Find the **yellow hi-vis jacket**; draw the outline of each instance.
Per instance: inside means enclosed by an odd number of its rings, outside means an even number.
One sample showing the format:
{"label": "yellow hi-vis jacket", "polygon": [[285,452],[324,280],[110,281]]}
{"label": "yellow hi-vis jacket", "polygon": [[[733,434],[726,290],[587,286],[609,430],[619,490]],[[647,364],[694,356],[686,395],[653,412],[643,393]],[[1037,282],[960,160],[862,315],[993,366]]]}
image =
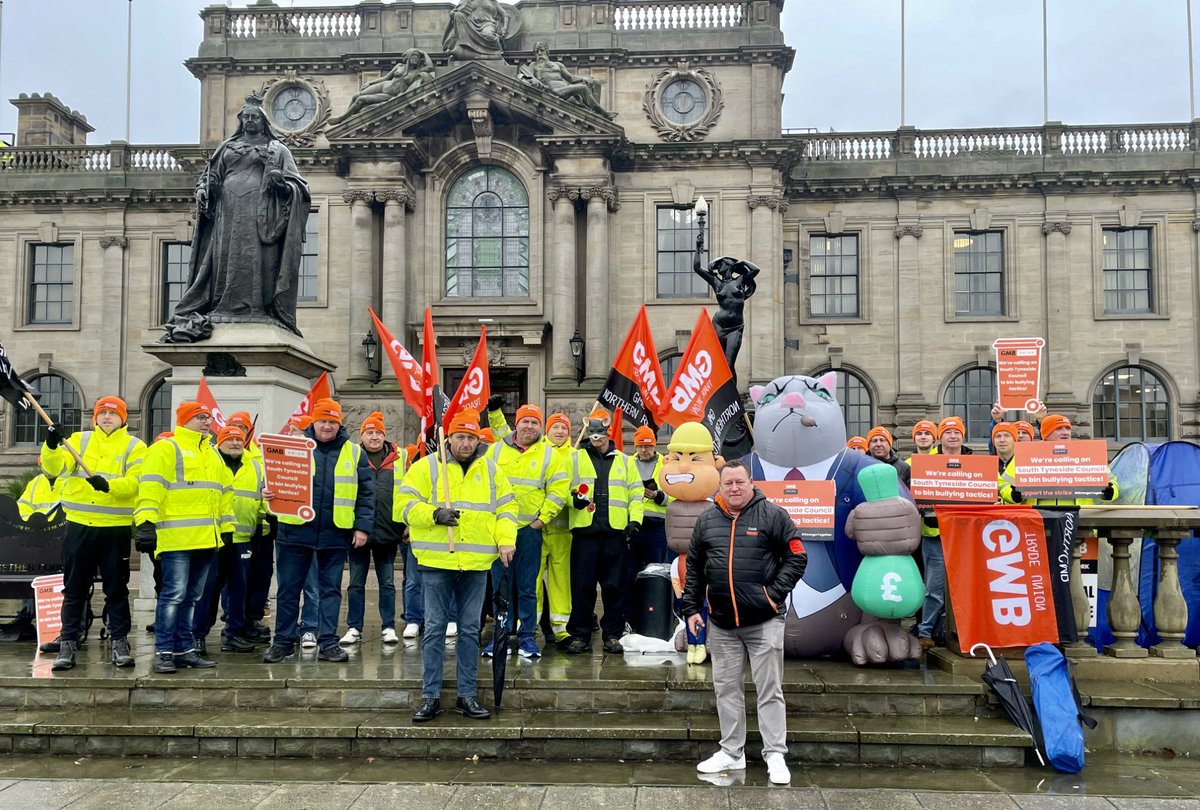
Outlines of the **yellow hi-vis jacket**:
{"label": "yellow hi-vis jacket", "polygon": [[65,478],[57,478],[52,485],[44,473],[40,473],[29,481],[17,502],[19,515],[22,520],[27,521],[35,513],[47,515],[59,505]]}
{"label": "yellow hi-vis jacket", "polygon": [[43,445],[40,455],[42,469],[47,475],[66,480],[61,491],[61,499],[68,521],[94,527],[109,527],[130,526],[133,522],[134,502],[139,490],[139,478],[147,446],[139,439],[130,435],[124,425],[107,435],[100,429],[72,434],[67,440],[77,451],[90,471],[106,479],[110,488],[107,494],[96,490],[86,481],[87,477],[66,448],[61,446],[52,450]]}
{"label": "yellow hi-vis jacket", "polygon": [[[434,453],[413,462],[406,474],[393,504],[393,520],[409,527],[411,548],[419,564],[431,568],[466,571],[487,571],[497,558],[499,546],[515,547],[517,526],[516,498],[506,475],[486,453],[486,446],[480,445],[466,466],[454,459],[447,446],[445,476]],[[446,503],[446,479],[449,483],[449,508],[459,510],[458,526],[449,528],[434,523],[434,510]]]}
{"label": "yellow hi-vis jacket", "polygon": [[486,455],[505,473],[516,497],[518,526],[527,526],[538,518],[546,525],[564,508],[568,497],[568,469],[563,466],[555,447],[543,438],[522,452],[516,445],[512,433],[489,447]]}
{"label": "yellow hi-vis jacket", "polygon": [[[644,517],[655,517],[665,521],[667,505],[672,499],[668,495],[661,506],[652,499],[645,499],[643,494],[643,507]],[[650,480],[654,481],[657,487],[662,491],[661,477],[664,458],[662,454],[656,452],[655,466]],[[631,460],[636,472],[638,461],[635,455]],[[648,479],[641,479],[643,482]]]}
{"label": "yellow hi-vis jacket", "polygon": [[212,445],[209,436],[177,425],[173,437],[155,442],[146,453],[134,517],[136,525],[151,521],[157,528],[156,558],[167,552],[220,548],[220,534],[234,531],[233,496],[233,475]]}
{"label": "yellow hi-vis jacket", "polygon": [[261,495],[265,484],[265,477],[262,462],[243,453],[240,468],[233,474],[232,483],[233,491],[232,510],[234,518],[234,543],[249,542],[260,525],[266,528],[266,516],[268,512]]}
{"label": "yellow hi-vis jacket", "polygon": [[487,415],[489,426],[493,433],[494,437],[498,443],[514,431],[508,423],[506,418],[502,411],[496,410],[497,411],[487,410]]}
{"label": "yellow hi-vis jacket", "polygon": [[1015,456],[1004,464],[998,476],[998,492],[1000,504],[1014,504],[1012,492],[1016,482],[1015,469]]}
{"label": "yellow hi-vis jacket", "polygon": [[[622,530],[631,522],[641,523],[643,518],[643,486],[635,464],[632,458],[614,449],[609,450],[614,455],[608,478],[608,523],[613,530]],[[595,491],[596,471],[587,449],[581,449],[574,454],[569,492],[576,493],[581,484],[588,485],[588,492],[583,496],[593,500]],[[576,509],[572,505],[569,516],[570,529],[584,528],[591,525],[593,517],[592,511]]]}
{"label": "yellow hi-vis jacket", "polygon": [[567,474],[567,491],[564,499],[566,503],[563,509],[558,512],[548,524],[564,532],[569,531],[570,500],[571,496],[570,472],[573,467],[573,458],[576,451],[569,435],[562,445],[556,447],[547,440],[553,450],[557,462]]}

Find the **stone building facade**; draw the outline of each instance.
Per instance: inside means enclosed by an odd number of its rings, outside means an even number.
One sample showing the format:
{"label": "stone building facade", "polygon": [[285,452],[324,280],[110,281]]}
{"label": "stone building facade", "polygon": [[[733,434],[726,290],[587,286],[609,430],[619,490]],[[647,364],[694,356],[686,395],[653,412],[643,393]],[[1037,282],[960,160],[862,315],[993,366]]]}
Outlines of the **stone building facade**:
{"label": "stone building facade", "polygon": [[[415,355],[425,306],[432,307],[445,386],[453,388],[486,322],[494,387],[507,393],[511,409],[525,398],[578,415],[589,406],[633,317],[644,303],[668,374],[710,292],[690,270],[699,195],[709,200],[707,260],[726,254],[760,266],[737,370],[743,387],[785,374],[839,370],[850,427],[889,424],[904,438],[915,420],[954,412],[968,415],[976,442],[995,392],[991,342],[997,337],[1046,337],[1047,403],[1075,418],[1082,433],[1123,441],[1197,436],[1200,289],[1196,269],[1200,215],[1197,125],[1113,126],[827,134],[782,129],[782,84],[794,58],[779,26],[780,0],[698,4],[689,0],[523,0],[502,60],[451,60],[442,47],[451,4],[375,2],[301,10],[260,2],[245,8],[210,6],[202,11],[204,38],[187,67],[201,84],[200,131],[195,145],[82,144],[42,146],[24,141],[0,154],[0,284],[12,297],[0,310],[0,337],[19,369],[72,416],[103,394],[118,393],[130,403],[131,426],[150,436],[168,417],[167,367],[146,352],[185,284],[195,181],[208,153],[234,130],[236,114],[250,93],[260,94],[276,132],[289,144],[313,192],[298,322],[313,353],[335,365],[339,396],[355,416],[381,406],[393,426],[415,427],[385,366],[381,383],[363,355],[371,306]],[[601,105],[612,118],[521,79],[539,41],[571,72],[599,82]],[[342,118],[362,84],[383,76],[414,47],[431,55],[435,76],[414,90]],[[7,407],[0,418],[0,465],[27,463],[35,427]],[[586,346],[581,385],[569,341],[577,329]]]}

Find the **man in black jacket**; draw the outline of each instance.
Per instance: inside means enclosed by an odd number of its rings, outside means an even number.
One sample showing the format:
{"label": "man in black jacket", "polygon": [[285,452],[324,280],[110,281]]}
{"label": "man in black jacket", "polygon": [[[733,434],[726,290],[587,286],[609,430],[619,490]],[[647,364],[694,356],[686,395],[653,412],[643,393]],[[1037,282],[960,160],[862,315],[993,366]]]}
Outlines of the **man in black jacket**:
{"label": "man in black jacket", "polygon": [[758,697],[757,719],[763,742],[763,754],[771,783],[786,784],[791,780],[784,757],[786,750],[786,710],[781,686],[786,599],[805,571],[807,558],[797,529],[785,510],[768,501],[753,484],[745,462],[731,461],[721,470],[719,498],[698,519],[687,554],[683,608],[689,627],[695,633],[705,625],[699,610],[707,594],[711,624],[707,635],[722,736],[720,751],[696,766],[699,773],[710,774],[745,768],[746,721],[744,683],[744,662],[748,656]]}

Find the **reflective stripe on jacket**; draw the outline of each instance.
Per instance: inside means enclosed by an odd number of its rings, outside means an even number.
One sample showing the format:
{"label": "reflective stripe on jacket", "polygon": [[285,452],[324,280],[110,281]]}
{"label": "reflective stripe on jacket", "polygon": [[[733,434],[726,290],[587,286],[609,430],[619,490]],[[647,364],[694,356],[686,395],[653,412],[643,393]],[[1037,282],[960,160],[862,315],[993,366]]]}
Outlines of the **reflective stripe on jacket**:
{"label": "reflective stripe on jacket", "polygon": [[155,442],[146,453],[134,515],[135,523],[154,522],[157,532],[156,558],[167,552],[219,548],[221,533],[234,532],[233,475],[212,445],[209,436],[177,425],[173,437]]}
{"label": "reflective stripe on jacket", "polygon": [[234,543],[249,542],[260,525],[265,525],[266,508],[262,496],[265,480],[262,462],[243,453],[241,467],[233,474],[232,485],[233,489]]}
{"label": "reflective stripe on jacket", "polygon": [[[642,523],[644,511],[641,479],[631,457],[614,450],[614,456],[608,478],[608,524],[614,530],[622,530],[631,522]],[[576,492],[581,484],[587,484],[590,492],[594,492],[596,477],[595,468],[588,453],[581,449],[574,454],[569,492]],[[590,526],[593,518],[592,511],[576,509],[572,506],[569,515],[569,525],[572,530]]]}
{"label": "reflective stripe on jacket", "polygon": [[29,481],[17,502],[19,514],[22,520],[28,521],[32,514],[49,514],[60,502],[60,494],[66,479],[56,478],[53,486],[45,474],[40,473]]}
{"label": "reflective stripe on jacket", "polygon": [[543,438],[522,452],[515,444],[513,433],[489,447],[487,455],[506,475],[517,501],[518,525],[524,527],[538,519],[547,524],[565,507],[568,496],[568,470],[562,466],[561,461],[552,444]]}
{"label": "reflective stripe on jacket", "polygon": [[[413,463],[397,492],[393,507],[393,520],[408,524],[412,549],[419,565],[440,569],[470,571],[488,571],[497,557],[499,546],[515,547],[517,527],[516,498],[506,475],[486,453],[486,448],[481,445],[465,468],[446,451],[448,459],[443,476],[436,454],[430,454]],[[459,510],[459,526],[448,528],[434,523],[434,510],[448,502],[451,509]]]}
{"label": "reflective stripe on jacket", "polygon": [[559,528],[564,532],[569,531],[569,517],[571,510],[571,488],[570,473],[573,467],[573,457],[576,452],[569,437],[562,444],[556,447],[551,444],[556,458],[563,471],[567,473],[565,503],[564,508],[559,511],[549,523],[553,526]]}
{"label": "reflective stripe on jacket", "polygon": [[[355,518],[355,507],[358,495],[358,468],[363,451],[360,446],[352,442],[346,441],[339,451],[334,473],[333,516],[334,525],[338,528],[350,530],[354,528]],[[280,523],[290,525],[302,525],[306,523],[298,517],[281,515],[277,518]],[[316,458],[314,454],[312,465],[313,475],[316,476]]]}
{"label": "reflective stripe on jacket", "polygon": [[[644,517],[653,517],[666,521],[667,504],[672,500],[668,495],[661,506],[652,499],[645,499],[643,494],[643,507]],[[650,480],[654,481],[659,491],[663,491],[660,479],[664,460],[663,454],[656,452],[655,466]],[[637,460],[633,459],[633,463],[636,471]]]}
{"label": "reflective stripe on jacket", "polygon": [[129,526],[133,523],[134,503],[139,491],[139,477],[147,446],[139,439],[130,435],[124,425],[109,434],[97,429],[73,434],[66,441],[75,448],[92,474],[99,475],[108,480],[109,492],[105,493],[96,490],[86,481],[87,477],[66,448],[61,446],[52,450],[43,445],[40,456],[42,468],[46,475],[65,479],[61,492],[61,500],[69,521],[93,527]]}

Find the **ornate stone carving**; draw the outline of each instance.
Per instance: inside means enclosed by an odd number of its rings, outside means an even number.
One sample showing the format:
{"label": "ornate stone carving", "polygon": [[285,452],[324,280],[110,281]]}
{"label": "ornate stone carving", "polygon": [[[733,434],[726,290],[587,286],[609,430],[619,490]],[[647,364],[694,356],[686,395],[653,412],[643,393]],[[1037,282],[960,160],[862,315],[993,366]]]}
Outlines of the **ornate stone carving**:
{"label": "ornate stone carving", "polygon": [[315,144],[317,135],[330,120],[331,108],[328,92],[322,80],[298,76],[294,70],[290,70],[281,75],[266,81],[259,91],[276,135],[280,141],[291,147],[309,147]]}
{"label": "ornate stone carving", "polygon": [[896,239],[901,239],[906,236],[911,236],[919,240],[923,234],[923,226],[916,224],[906,224],[904,225],[897,225],[894,229],[894,235]]}
{"label": "ornate stone carving", "polygon": [[517,35],[521,26],[520,10],[513,6],[493,0],[463,0],[451,10],[443,36],[442,49],[450,54],[455,60],[503,59],[503,41]]}
{"label": "ornate stone carving", "polygon": [[486,158],[491,157],[494,126],[487,97],[474,93],[466,102],[466,112],[471,125],[479,157]]}
{"label": "ornate stone carving", "polygon": [[550,59],[548,42],[540,39],[534,46],[535,60],[520,67],[518,76],[532,86],[584,107],[599,115],[611,120],[616,115],[604,109],[599,102],[600,94],[600,82],[596,79],[573,74],[562,63]]}
{"label": "ornate stone carving", "polygon": [[390,71],[379,78],[364,84],[351,101],[345,113],[329,120],[331,124],[336,125],[362,110],[403,95],[433,81],[435,77],[434,63],[428,53],[416,48],[410,48],[401,55],[401,59]]}
{"label": "ornate stone carving", "polygon": [[1047,222],[1042,225],[1042,233],[1047,236],[1055,232],[1059,232],[1064,235],[1069,235],[1072,229],[1071,223],[1063,221],[1058,221],[1054,222]]}
{"label": "ornate stone carving", "polygon": [[[489,367],[500,367],[504,366],[504,352],[500,347],[489,344],[487,348],[488,364]],[[465,346],[462,351],[463,365],[469,366],[474,357],[478,345],[477,343],[469,346]]]}
{"label": "ornate stone carving", "polygon": [[753,210],[761,206],[764,206],[773,210],[777,210],[782,214],[786,212],[790,206],[789,202],[786,198],[761,195],[748,197],[747,202],[748,207]]}
{"label": "ornate stone carving", "polygon": [[568,199],[572,201],[582,200],[586,201],[594,197],[604,198],[608,211],[619,211],[619,202],[616,189],[611,186],[596,186],[561,186],[548,189],[547,197],[552,206],[558,199]]}
{"label": "ornate stone carving", "polygon": [[717,122],[724,107],[722,92],[714,76],[702,68],[689,68],[685,62],[676,67],[662,70],[653,78],[643,97],[643,110],[662,139],[671,142],[688,142],[702,140]]}
{"label": "ornate stone carving", "polygon": [[102,248],[107,249],[111,247],[118,247],[124,250],[128,245],[128,239],[124,236],[104,236],[99,239],[99,243]]}
{"label": "ornate stone carving", "polygon": [[411,211],[415,209],[416,198],[414,193],[411,189],[405,188],[397,189],[378,189],[373,192],[373,196],[376,201],[382,203],[393,201],[403,204],[407,211]]}
{"label": "ornate stone carving", "polygon": [[1192,220],[1192,230],[1195,232],[1200,232],[1200,218]]}
{"label": "ornate stone carving", "polygon": [[365,202],[369,203],[374,201],[375,197],[375,192],[370,190],[348,190],[341,195],[344,202],[351,204],[357,201]]}

